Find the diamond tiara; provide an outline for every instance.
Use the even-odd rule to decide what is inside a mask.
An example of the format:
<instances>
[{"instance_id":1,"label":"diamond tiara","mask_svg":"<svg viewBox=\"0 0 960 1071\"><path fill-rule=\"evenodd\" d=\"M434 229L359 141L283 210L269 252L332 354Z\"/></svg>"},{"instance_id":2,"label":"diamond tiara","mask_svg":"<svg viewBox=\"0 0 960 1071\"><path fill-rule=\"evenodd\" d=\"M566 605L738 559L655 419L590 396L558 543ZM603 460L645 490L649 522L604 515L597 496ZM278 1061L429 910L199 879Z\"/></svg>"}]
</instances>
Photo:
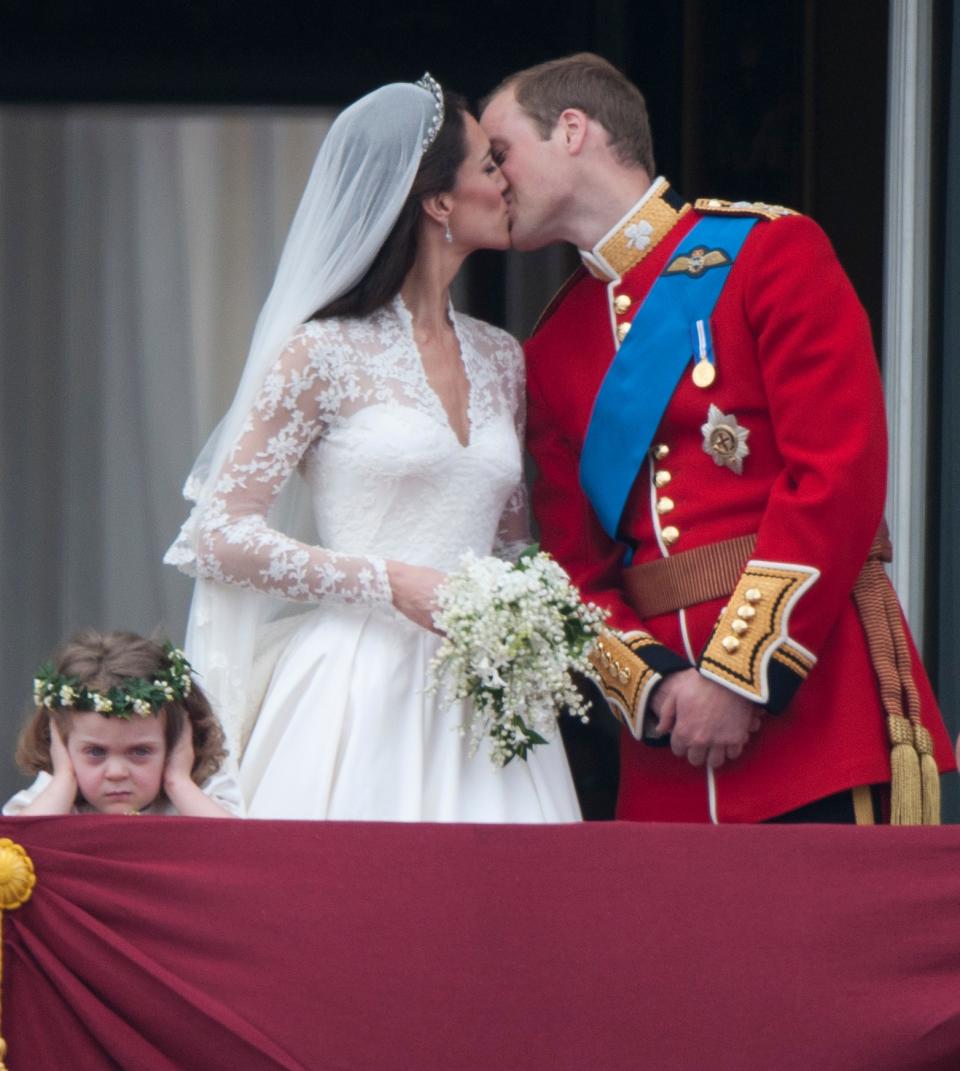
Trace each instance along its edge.
<instances>
[{"instance_id":1,"label":"diamond tiara","mask_svg":"<svg viewBox=\"0 0 960 1071\"><path fill-rule=\"evenodd\" d=\"M414 84L430 92L434 99L435 109L433 117L422 143L422 147L424 151L433 143L444 121L444 104L442 88L428 71Z\"/></svg>"}]
</instances>

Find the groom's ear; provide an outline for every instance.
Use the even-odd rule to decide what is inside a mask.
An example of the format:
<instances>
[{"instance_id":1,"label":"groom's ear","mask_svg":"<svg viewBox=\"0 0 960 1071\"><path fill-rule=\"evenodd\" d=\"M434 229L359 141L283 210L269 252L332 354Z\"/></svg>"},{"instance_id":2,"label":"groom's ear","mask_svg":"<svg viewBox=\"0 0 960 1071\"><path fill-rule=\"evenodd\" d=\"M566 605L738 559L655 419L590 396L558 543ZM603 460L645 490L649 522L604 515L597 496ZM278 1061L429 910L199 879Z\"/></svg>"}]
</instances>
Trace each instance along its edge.
<instances>
[{"instance_id":1,"label":"groom's ear","mask_svg":"<svg viewBox=\"0 0 960 1071\"><path fill-rule=\"evenodd\" d=\"M450 215L452 208L452 202L448 194L444 192L422 198L421 203L422 209L426 215L440 224L445 225Z\"/></svg>"},{"instance_id":2,"label":"groom's ear","mask_svg":"<svg viewBox=\"0 0 960 1071\"><path fill-rule=\"evenodd\" d=\"M563 146L570 155L578 155L582 149L588 126L589 118L585 112L580 109L571 107L563 110L559 115L555 132L559 133Z\"/></svg>"}]
</instances>

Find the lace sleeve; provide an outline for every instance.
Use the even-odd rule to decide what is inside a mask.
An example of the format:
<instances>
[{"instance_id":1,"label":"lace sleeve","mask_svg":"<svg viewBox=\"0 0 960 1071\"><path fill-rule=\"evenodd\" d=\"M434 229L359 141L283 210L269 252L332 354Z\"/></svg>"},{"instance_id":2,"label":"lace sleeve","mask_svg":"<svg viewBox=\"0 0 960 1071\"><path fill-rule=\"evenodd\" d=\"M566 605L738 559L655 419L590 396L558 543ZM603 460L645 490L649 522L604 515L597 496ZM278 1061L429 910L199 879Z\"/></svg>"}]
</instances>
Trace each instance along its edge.
<instances>
[{"instance_id":1,"label":"lace sleeve","mask_svg":"<svg viewBox=\"0 0 960 1071\"><path fill-rule=\"evenodd\" d=\"M532 540L530 529L528 501L526 485L523 476L508 499L500 519L493 549L495 556L514 562ZM511 337L510 355L512 359L507 366L507 395L512 401L515 426L521 451L525 448L526 405L523 354L519 343Z\"/></svg>"},{"instance_id":2,"label":"lace sleeve","mask_svg":"<svg viewBox=\"0 0 960 1071\"><path fill-rule=\"evenodd\" d=\"M293 336L264 382L240 436L223 467L211 499L192 520L196 575L247 588L255 588L277 597L304 602L335 601L344 603L389 604L392 596L383 559L348 555L297 541L267 524L271 505L311 444L324 434L332 418L336 416L344 388L308 325Z\"/></svg>"}]
</instances>

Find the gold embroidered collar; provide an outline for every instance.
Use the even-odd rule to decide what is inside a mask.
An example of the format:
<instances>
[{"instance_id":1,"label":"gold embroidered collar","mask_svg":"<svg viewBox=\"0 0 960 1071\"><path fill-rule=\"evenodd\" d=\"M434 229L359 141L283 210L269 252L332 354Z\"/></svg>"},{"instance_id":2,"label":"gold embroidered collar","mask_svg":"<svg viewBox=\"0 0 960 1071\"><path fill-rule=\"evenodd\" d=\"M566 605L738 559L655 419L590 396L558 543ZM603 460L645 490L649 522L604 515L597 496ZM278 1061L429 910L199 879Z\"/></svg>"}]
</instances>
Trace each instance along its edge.
<instances>
[{"instance_id":1,"label":"gold embroidered collar","mask_svg":"<svg viewBox=\"0 0 960 1071\"><path fill-rule=\"evenodd\" d=\"M615 282L650 253L691 207L687 202L677 210L664 198L671 185L664 177L658 177L644 195L610 231L589 251L580 250L581 259L591 275L604 282Z\"/></svg>"}]
</instances>

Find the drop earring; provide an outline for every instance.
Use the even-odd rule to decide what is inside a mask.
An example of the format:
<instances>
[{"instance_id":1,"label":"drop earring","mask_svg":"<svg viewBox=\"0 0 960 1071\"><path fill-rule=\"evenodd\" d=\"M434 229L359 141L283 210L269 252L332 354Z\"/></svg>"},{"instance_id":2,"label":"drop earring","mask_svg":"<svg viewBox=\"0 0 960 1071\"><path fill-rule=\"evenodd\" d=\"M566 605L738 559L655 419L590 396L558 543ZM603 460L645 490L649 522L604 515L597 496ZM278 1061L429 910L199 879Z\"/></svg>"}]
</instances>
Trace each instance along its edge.
<instances>
[{"instance_id":1,"label":"drop earring","mask_svg":"<svg viewBox=\"0 0 960 1071\"><path fill-rule=\"evenodd\" d=\"M449 221L448 219L445 223L444 239L449 243L452 243L453 237L450 228Z\"/></svg>"}]
</instances>

